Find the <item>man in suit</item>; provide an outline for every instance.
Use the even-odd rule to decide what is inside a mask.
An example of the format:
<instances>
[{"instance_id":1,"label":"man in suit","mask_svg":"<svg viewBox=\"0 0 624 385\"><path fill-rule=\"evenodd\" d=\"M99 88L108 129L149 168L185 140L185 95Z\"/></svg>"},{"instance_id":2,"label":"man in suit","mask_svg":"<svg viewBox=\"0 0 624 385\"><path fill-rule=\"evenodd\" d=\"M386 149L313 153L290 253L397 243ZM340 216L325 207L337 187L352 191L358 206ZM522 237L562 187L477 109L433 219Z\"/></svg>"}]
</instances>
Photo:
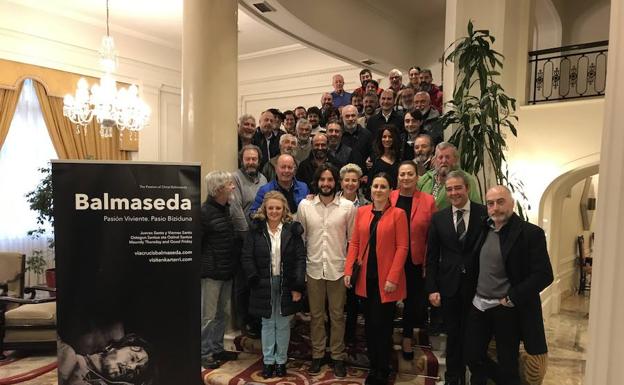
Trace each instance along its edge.
<instances>
[{"instance_id":1,"label":"man in suit","mask_svg":"<svg viewBox=\"0 0 624 385\"><path fill-rule=\"evenodd\" d=\"M443 321L447 329L446 364L445 385L463 385L465 381L465 363L463 359L465 321L475 289L477 273L475 247L482 231L482 224L487 215L485 206L468 200L470 184L465 173L456 170L449 173L445 182L446 194L451 206L433 214L429 230L427 254L426 288L429 295L429 300L433 306L442 308Z\"/></svg>"},{"instance_id":2,"label":"man in suit","mask_svg":"<svg viewBox=\"0 0 624 385\"><path fill-rule=\"evenodd\" d=\"M509 189L500 185L487 190L486 201L489 218L478 245L478 261L479 271L476 290L466 323L466 358L472 374L472 385L486 385L487 348L492 335L496 342L497 366L495 374L497 383L515 385L520 383L518 368L519 342L523 339L525 350L532 355L547 353L547 349L541 307L540 292L553 282L553 273L547 250L544 231L537 226L523 220L513 212L514 202Z\"/></svg>"}]
</instances>

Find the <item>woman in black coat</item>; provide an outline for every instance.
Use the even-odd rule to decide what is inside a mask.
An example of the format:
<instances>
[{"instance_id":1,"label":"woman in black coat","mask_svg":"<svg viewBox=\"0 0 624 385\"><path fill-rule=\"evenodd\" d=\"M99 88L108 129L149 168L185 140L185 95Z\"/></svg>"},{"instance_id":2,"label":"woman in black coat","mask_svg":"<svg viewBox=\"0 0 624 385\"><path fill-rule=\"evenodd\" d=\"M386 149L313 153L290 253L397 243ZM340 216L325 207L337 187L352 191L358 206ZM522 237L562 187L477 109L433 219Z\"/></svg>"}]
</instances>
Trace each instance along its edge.
<instances>
[{"instance_id":1,"label":"woman in black coat","mask_svg":"<svg viewBox=\"0 0 624 385\"><path fill-rule=\"evenodd\" d=\"M260 208L254 216L255 220L251 227L243 247L241 263L250 285L251 291L249 313L262 318L262 330L261 334L264 366L262 375L268 379L274 375L281 377L286 376L286 364L290 333L290 322L293 314L300 310L302 293L305 286L306 251L302 237L303 227L297 222L293 222L286 199L279 191L267 192Z\"/></svg>"}]
</instances>

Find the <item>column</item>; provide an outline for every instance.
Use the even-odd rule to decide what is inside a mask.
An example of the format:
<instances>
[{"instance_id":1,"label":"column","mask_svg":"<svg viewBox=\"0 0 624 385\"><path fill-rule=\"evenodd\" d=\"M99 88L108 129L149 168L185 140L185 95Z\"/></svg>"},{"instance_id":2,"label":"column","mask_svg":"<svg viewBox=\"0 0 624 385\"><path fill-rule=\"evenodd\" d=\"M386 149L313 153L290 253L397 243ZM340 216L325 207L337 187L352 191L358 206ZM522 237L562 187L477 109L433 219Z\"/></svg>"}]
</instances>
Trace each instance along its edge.
<instances>
[{"instance_id":1,"label":"column","mask_svg":"<svg viewBox=\"0 0 624 385\"><path fill-rule=\"evenodd\" d=\"M183 5L182 70L182 139L183 161L202 162L202 177L208 172L216 169L234 171L237 165L237 133L236 129L237 109L237 54L237 2L216 0L184 0ZM205 196L205 191L202 195L202 201Z\"/></svg>"},{"instance_id":2,"label":"column","mask_svg":"<svg viewBox=\"0 0 624 385\"><path fill-rule=\"evenodd\" d=\"M624 116L621 112L621 107L624 103L624 5L614 0L611 4L608 64L607 70L608 78L605 101L605 111L600 160L600 186L597 199L596 236L591 293L587 358L585 384L598 384L611 385L622 384L624 377L624 366L621 361L624 356L624 255L622 251L622 241L624 237L624 202L621 197L624 187Z\"/></svg>"}]
</instances>

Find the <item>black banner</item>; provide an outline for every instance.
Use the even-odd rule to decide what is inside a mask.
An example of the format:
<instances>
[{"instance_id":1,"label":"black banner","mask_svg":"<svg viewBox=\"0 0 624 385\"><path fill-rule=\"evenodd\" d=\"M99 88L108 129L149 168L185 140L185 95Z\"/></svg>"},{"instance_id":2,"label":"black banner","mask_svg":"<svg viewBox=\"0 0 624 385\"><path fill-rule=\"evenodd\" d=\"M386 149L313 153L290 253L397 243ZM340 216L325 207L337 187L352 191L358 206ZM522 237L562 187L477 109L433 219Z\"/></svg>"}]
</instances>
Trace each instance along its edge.
<instances>
[{"instance_id":1,"label":"black banner","mask_svg":"<svg viewBox=\"0 0 624 385\"><path fill-rule=\"evenodd\" d=\"M71 162L57 161L52 164L57 292L57 318L59 341L59 385L90 384L176 385L200 383L200 285L199 268L200 246L200 165L150 164L135 162Z\"/></svg>"}]
</instances>

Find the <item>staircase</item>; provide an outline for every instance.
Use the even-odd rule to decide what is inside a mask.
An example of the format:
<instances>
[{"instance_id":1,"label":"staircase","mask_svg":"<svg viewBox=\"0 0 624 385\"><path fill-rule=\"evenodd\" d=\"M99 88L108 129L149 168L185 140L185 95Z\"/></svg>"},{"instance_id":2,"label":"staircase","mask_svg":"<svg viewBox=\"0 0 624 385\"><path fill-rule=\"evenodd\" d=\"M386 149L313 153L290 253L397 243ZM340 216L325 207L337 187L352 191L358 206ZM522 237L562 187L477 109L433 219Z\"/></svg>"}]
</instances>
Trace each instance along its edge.
<instances>
[{"instance_id":1,"label":"staircase","mask_svg":"<svg viewBox=\"0 0 624 385\"><path fill-rule=\"evenodd\" d=\"M311 358L311 351L309 325L309 316L300 313L293 320L289 350L288 377L283 379L275 378L264 380L260 375L262 365L261 340L241 335L237 332L231 332L225 335L225 349L243 352L238 360L226 363L218 369L204 371L203 378L206 385L243 385L249 383L287 383L291 385L318 383L345 384L363 383L367 373L368 361L366 356L363 319L359 319L355 341L346 347L348 372L347 379L334 379L330 365L325 365L320 375L312 376L307 373ZM422 330L414 329L415 355L413 360L407 361L402 358L401 349L402 334L400 328L395 328L393 337L394 345L392 364L394 375L393 384L411 384L435 385L443 382L442 378L445 371L445 361L444 354L446 339L445 335L435 336L428 336ZM327 355L327 363L332 362Z\"/></svg>"}]
</instances>

